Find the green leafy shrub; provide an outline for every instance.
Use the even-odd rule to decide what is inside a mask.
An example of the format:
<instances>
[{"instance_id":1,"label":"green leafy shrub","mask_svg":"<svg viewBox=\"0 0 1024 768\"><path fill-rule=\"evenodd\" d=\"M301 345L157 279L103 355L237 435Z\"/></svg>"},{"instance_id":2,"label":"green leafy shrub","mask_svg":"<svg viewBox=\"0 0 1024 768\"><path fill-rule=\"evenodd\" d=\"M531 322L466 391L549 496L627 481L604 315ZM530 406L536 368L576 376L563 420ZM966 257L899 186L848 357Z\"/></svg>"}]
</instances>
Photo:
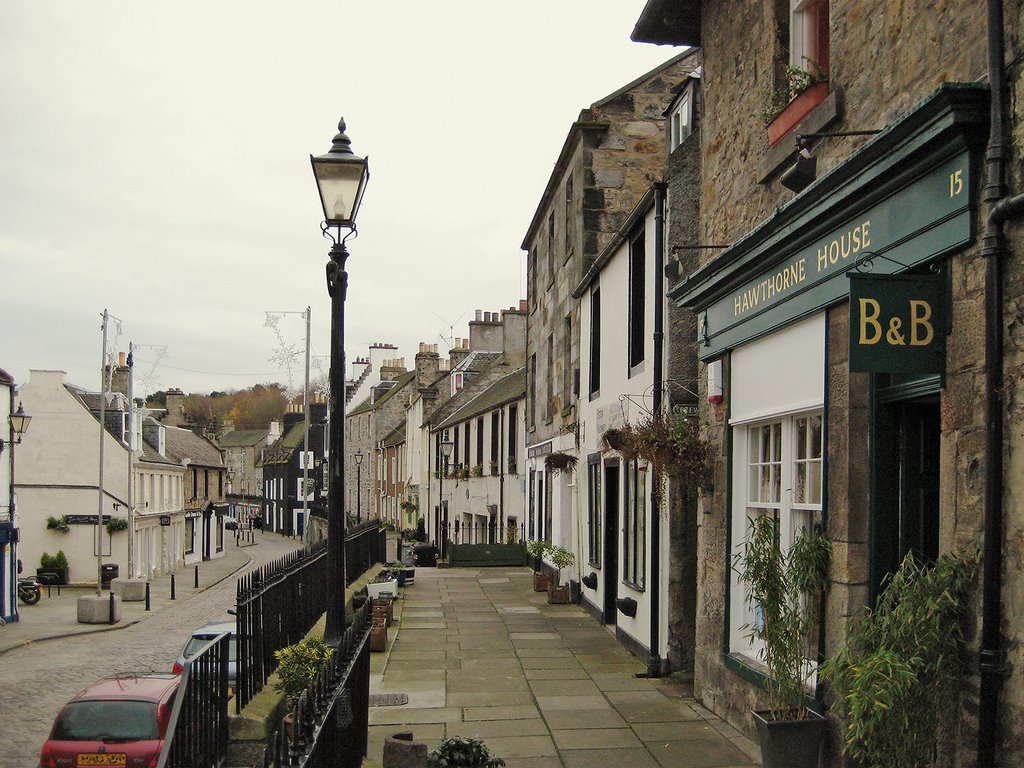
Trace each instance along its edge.
<instances>
[{"instance_id":1,"label":"green leafy shrub","mask_svg":"<svg viewBox=\"0 0 1024 768\"><path fill-rule=\"evenodd\" d=\"M53 530L62 533L68 533L70 529L66 516L51 516L47 518L46 526L48 530Z\"/></svg>"},{"instance_id":2,"label":"green leafy shrub","mask_svg":"<svg viewBox=\"0 0 1024 768\"><path fill-rule=\"evenodd\" d=\"M474 738L457 736L444 739L438 746L428 754L427 768L498 768L505 765L504 760L492 756L483 741Z\"/></svg>"},{"instance_id":3,"label":"green leafy shrub","mask_svg":"<svg viewBox=\"0 0 1024 768\"><path fill-rule=\"evenodd\" d=\"M932 764L937 714L954 694L963 670L965 593L977 570L979 554L959 552L943 554L933 566L922 564L909 552L898 570L887 581L874 609L866 608L848 620L845 648L822 666L822 676L834 686L847 716L843 752L863 765L881 768L908 768Z\"/></svg>"},{"instance_id":4,"label":"green leafy shrub","mask_svg":"<svg viewBox=\"0 0 1024 768\"><path fill-rule=\"evenodd\" d=\"M44 569L51 570L61 571L68 568L68 562L65 553L61 549L53 556L44 551L40 559L40 567Z\"/></svg>"},{"instance_id":5,"label":"green leafy shrub","mask_svg":"<svg viewBox=\"0 0 1024 768\"><path fill-rule=\"evenodd\" d=\"M107 533L111 535L117 532L126 530L128 527L128 523L127 519L120 517L111 517L106 526Z\"/></svg>"},{"instance_id":6,"label":"green leafy shrub","mask_svg":"<svg viewBox=\"0 0 1024 768\"><path fill-rule=\"evenodd\" d=\"M563 569L572 565L575 561L575 557L573 553L565 547L559 546L553 546L550 551L550 557L558 572L558 577L556 584L560 581L560 574Z\"/></svg>"},{"instance_id":7,"label":"green leafy shrub","mask_svg":"<svg viewBox=\"0 0 1024 768\"><path fill-rule=\"evenodd\" d=\"M278 665L276 672L278 679L274 686L275 690L283 693L290 705L296 702L312 681L316 675L330 659L333 651L319 638L308 638L274 652Z\"/></svg>"},{"instance_id":8,"label":"green leafy shrub","mask_svg":"<svg viewBox=\"0 0 1024 768\"><path fill-rule=\"evenodd\" d=\"M528 554L536 558L542 558L551 547L550 543L544 540L532 540L526 546Z\"/></svg>"}]
</instances>

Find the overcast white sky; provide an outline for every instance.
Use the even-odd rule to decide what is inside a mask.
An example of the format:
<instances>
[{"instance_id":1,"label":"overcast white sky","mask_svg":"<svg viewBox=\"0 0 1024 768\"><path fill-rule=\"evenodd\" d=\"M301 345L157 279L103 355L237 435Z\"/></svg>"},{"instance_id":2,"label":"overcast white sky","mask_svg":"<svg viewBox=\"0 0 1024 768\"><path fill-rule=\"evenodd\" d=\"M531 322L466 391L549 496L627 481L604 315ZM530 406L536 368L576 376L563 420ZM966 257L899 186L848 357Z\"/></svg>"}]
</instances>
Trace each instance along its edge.
<instances>
[{"instance_id":1,"label":"overcast white sky","mask_svg":"<svg viewBox=\"0 0 1024 768\"><path fill-rule=\"evenodd\" d=\"M147 389L226 390L288 379L273 357L276 337L264 323L266 310L313 310L312 354L329 355L329 304L323 275L330 243L319 234L322 215L308 158L327 151L343 114L355 153L369 157L371 176L350 250L346 342L349 360L375 342L392 342L410 365L419 341L442 344L441 336L465 336L474 310L497 311L525 299L525 260L520 244L566 134L579 111L680 52L628 40L645 0L523 0L513 3L352 0L345 2L107 2L0 0L0 313L0 365L24 385L31 369L62 369L79 386L99 388L102 309L122 320L117 346L142 345L136 365ZM303 345L303 319L288 315L278 325L287 343ZM301 357L293 372L301 383ZM150 345L167 347L163 358Z\"/></svg>"}]
</instances>

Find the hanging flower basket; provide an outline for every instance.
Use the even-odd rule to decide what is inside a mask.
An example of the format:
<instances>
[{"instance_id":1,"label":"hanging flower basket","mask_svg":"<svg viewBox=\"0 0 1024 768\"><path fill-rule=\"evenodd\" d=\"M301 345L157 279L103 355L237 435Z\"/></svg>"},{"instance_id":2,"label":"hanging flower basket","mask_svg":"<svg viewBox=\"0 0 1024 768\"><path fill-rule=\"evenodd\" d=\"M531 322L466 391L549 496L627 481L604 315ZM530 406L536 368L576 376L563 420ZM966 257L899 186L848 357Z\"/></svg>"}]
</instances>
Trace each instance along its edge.
<instances>
[{"instance_id":1,"label":"hanging flower basket","mask_svg":"<svg viewBox=\"0 0 1024 768\"><path fill-rule=\"evenodd\" d=\"M545 458L545 468L551 472L574 471L578 461L578 457L562 452L549 453Z\"/></svg>"}]
</instances>

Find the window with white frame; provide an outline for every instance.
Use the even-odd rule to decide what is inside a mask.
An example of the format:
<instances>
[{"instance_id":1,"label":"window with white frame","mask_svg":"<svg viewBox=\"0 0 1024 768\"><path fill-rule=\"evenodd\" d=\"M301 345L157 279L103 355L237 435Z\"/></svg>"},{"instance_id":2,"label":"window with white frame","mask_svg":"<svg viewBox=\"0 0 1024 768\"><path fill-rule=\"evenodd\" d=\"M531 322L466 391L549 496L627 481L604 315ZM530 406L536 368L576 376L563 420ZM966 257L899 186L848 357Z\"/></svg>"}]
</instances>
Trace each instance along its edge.
<instances>
[{"instance_id":1,"label":"window with white frame","mask_svg":"<svg viewBox=\"0 0 1024 768\"><path fill-rule=\"evenodd\" d=\"M682 90L671 108L668 116L669 134L669 152L673 151L692 133L694 88L692 81Z\"/></svg>"},{"instance_id":2,"label":"window with white frame","mask_svg":"<svg viewBox=\"0 0 1024 768\"><path fill-rule=\"evenodd\" d=\"M760 515L769 515L775 523L778 546L787 551L801 531L809 532L821 522L822 496L823 416L820 409L763 421L737 428L734 433L734 467L742 470L740 502L734 505L733 552L739 553L755 519ZM730 651L761 660L762 642L748 638L749 627L759 626L763 619L759 606L750 604L746 597L746 585L734 575L734 588L739 593L733 596L730 626Z\"/></svg>"},{"instance_id":3,"label":"window with white frame","mask_svg":"<svg viewBox=\"0 0 1024 768\"><path fill-rule=\"evenodd\" d=\"M829 11L828 0L790 0L789 65L816 74L827 75L829 63Z\"/></svg>"},{"instance_id":4,"label":"window with white frame","mask_svg":"<svg viewBox=\"0 0 1024 768\"><path fill-rule=\"evenodd\" d=\"M624 463L625 477L623 543L623 580L638 589L644 589L646 547L645 506L646 502L647 466L641 466L635 459Z\"/></svg>"}]
</instances>

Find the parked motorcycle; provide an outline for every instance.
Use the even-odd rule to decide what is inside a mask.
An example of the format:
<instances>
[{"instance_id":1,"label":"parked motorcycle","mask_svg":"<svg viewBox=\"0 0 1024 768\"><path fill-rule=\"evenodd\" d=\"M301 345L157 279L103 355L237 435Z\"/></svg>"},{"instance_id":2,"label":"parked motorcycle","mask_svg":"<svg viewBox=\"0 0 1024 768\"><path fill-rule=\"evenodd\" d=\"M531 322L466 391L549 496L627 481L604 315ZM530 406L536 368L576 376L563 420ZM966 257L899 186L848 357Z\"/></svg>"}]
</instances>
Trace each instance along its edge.
<instances>
[{"instance_id":1,"label":"parked motorcycle","mask_svg":"<svg viewBox=\"0 0 1024 768\"><path fill-rule=\"evenodd\" d=\"M41 585L35 577L18 577L18 594L20 599L27 605L34 605L40 601L42 593Z\"/></svg>"}]
</instances>

